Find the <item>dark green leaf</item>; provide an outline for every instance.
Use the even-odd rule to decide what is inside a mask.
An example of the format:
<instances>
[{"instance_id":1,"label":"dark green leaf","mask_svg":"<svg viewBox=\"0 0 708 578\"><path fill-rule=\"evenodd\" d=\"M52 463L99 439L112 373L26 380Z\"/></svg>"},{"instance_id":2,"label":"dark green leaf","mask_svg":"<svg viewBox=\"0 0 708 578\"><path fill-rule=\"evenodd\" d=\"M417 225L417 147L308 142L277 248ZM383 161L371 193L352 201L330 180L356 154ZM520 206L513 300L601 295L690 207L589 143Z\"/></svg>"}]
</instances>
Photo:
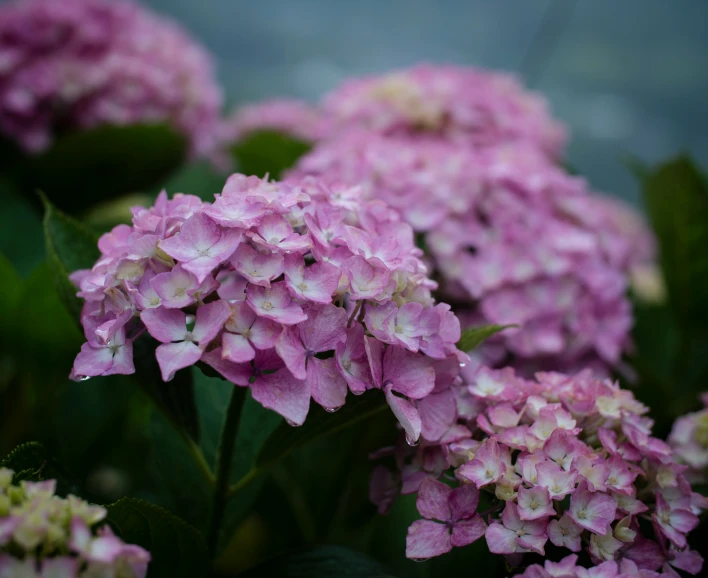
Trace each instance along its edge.
<instances>
[{"instance_id":1,"label":"dark green leaf","mask_svg":"<svg viewBox=\"0 0 708 578\"><path fill-rule=\"evenodd\" d=\"M312 148L310 144L287 135L276 131L258 131L249 134L245 138L233 145L232 152L239 172L249 175L256 175L262 178L266 173L273 179L279 179L285 170L292 167L300 157L307 153Z\"/></svg>"},{"instance_id":2,"label":"dark green leaf","mask_svg":"<svg viewBox=\"0 0 708 578\"><path fill-rule=\"evenodd\" d=\"M495 334L507 328L516 327L515 325L488 325L486 326L482 326L470 328L463 331L460 340L457 344L458 349L464 352L468 352L476 348L485 340Z\"/></svg>"},{"instance_id":3,"label":"dark green leaf","mask_svg":"<svg viewBox=\"0 0 708 578\"><path fill-rule=\"evenodd\" d=\"M705 295L708 288L708 188L704 177L688 158L681 157L663 165L644 179L644 196L650 218L659 240L661 264L666 282L671 306L681 326L690 329L697 328L705 330L708 325L708 300Z\"/></svg>"},{"instance_id":4,"label":"dark green leaf","mask_svg":"<svg viewBox=\"0 0 708 578\"><path fill-rule=\"evenodd\" d=\"M43 190L56 205L69 212L77 212L85 210L92 205L124 194L153 189L180 166L186 156L187 144L185 138L166 125L155 124L151 125L105 126L90 130L70 133L59 138L47 151L36 157L28 157L16 167L16 178L28 195L38 189Z\"/></svg>"},{"instance_id":5,"label":"dark green leaf","mask_svg":"<svg viewBox=\"0 0 708 578\"><path fill-rule=\"evenodd\" d=\"M329 413L319 406L313 405L307 419L303 425L295 428L284 422L267 438L256 459L256 465L260 468L265 468L281 459L296 449L322 437L331 435L377 414L388 407L383 396L380 392L372 390L360 396L348 399L346 404L336 413Z\"/></svg>"},{"instance_id":6,"label":"dark green leaf","mask_svg":"<svg viewBox=\"0 0 708 578\"><path fill-rule=\"evenodd\" d=\"M243 578L389 578L393 578L380 563L367 557L363 554L337 546L321 546L305 551L282 556L269 561L243 574Z\"/></svg>"},{"instance_id":7,"label":"dark green leaf","mask_svg":"<svg viewBox=\"0 0 708 578\"><path fill-rule=\"evenodd\" d=\"M57 495L64 496L70 493L77 493L75 484L70 481L70 477L56 461L50 456L42 445L36 442L27 442L17 447L0 463L0 467L11 469L15 472L15 481L25 480L38 481L52 479L57 480Z\"/></svg>"},{"instance_id":8,"label":"dark green leaf","mask_svg":"<svg viewBox=\"0 0 708 578\"><path fill-rule=\"evenodd\" d=\"M187 193L197 195L203 200L213 202L215 194L221 192L224 186L227 176L214 169L213 166L206 162L199 162L187 165L171 176L164 185L164 188L171 197L176 193Z\"/></svg>"},{"instance_id":9,"label":"dark green leaf","mask_svg":"<svg viewBox=\"0 0 708 578\"><path fill-rule=\"evenodd\" d=\"M122 498L107 508L108 512L107 521L119 536L126 542L139 545L149 551L152 557L148 570L148 578L198 578L206 576L209 571L209 557L206 545L201 534L193 527L164 509L144 501L130 498Z\"/></svg>"},{"instance_id":10,"label":"dark green leaf","mask_svg":"<svg viewBox=\"0 0 708 578\"><path fill-rule=\"evenodd\" d=\"M198 442L200 436L198 412L195 399L193 374L191 370L179 370L170 382L164 382L161 376L160 369L155 356L155 349L160 344L147 335L142 335L134 344L135 379L143 391L151 400L166 416L179 433L185 433L193 440Z\"/></svg>"},{"instance_id":11,"label":"dark green leaf","mask_svg":"<svg viewBox=\"0 0 708 578\"><path fill-rule=\"evenodd\" d=\"M69 275L78 269L91 268L100 255L96 235L82 224L62 213L51 204L46 197L42 197L45 209L44 222L44 231L47 257L53 275L56 288L63 303L72 316L78 320L81 309L81 302L76 296L76 289L69 279Z\"/></svg>"},{"instance_id":12,"label":"dark green leaf","mask_svg":"<svg viewBox=\"0 0 708 578\"><path fill-rule=\"evenodd\" d=\"M14 266L20 276L25 276L44 259L44 247L41 217L31 204L27 196L22 194L8 179L0 177L0 197L2 201L2 210L0 210L0 250Z\"/></svg>"}]
</instances>

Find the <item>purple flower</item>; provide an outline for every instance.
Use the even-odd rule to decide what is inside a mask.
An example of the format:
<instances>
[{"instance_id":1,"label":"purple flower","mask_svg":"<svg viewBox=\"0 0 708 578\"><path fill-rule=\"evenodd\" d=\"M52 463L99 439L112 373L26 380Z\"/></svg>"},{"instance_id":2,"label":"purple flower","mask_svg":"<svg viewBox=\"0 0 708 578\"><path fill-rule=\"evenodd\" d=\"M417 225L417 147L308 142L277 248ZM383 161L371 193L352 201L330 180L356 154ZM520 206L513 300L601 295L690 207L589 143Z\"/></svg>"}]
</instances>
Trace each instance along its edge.
<instances>
[{"instance_id":1,"label":"purple flower","mask_svg":"<svg viewBox=\"0 0 708 578\"><path fill-rule=\"evenodd\" d=\"M476 513L479 495L477 489L470 485L466 485L453 489L429 477L420 484L417 500L417 509L425 519L414 522L409 528L406 543L406 556L415 559L427 559L450 551L453 546L458 547L469 545L484 535L487 527L481 517ZM431 520L440 520L442 524Z\"/></svg>"},{"instance_id":2,"label":"purple flower","mask_svg":"<svg viewBox=\"0 0 708 578\"><path fill-rule=\"evenodd\" d=\"M74 363L72 374L76 376L95 376L115 374L131 374L135 372L133 361L133 353L132 342L125 339L125 331L121 328L105 344L101 344L96 340L82 344L81 350Z\"/></svg>"},{"instance_id":3,"label":"purple flower","mask_svg":"<svg viewBox=\"0 0 708 578\"><path fill-rule=\"evenodd\" d=\"M502 523L495 522L488 526L485 536L490 552L501 554L511 554L531 551L544 555L544 546L547 539L546 530L548 523L546 519L525 521L520 518L517 507L513 502L509 501L505 506L502 517Z\"/></svg>"},{"instance_id":4,"label":"purple flower","mask_svg":"<svg viewBox=\"0 0 708 578\"><path fill-rule=\"evenodd\" d=\"M180 310L160 308L144 310L141 315L141 319L147 328L150 335L162 343L156 350L156 357L161 369L163 381L170 381L178 370L194 364L201 358L206 347L217 335L230 315L230 309L224 301L217 301L198 308L193 329L187 328L187 316Z\"/></svg>"},{"instance_id":5,"label":"purple flower","mask_svg":"<svg viewBox=\"0 0 708 578\"><path fill-rule=\"evenodd\" d=\"M572 520L580 526L596 534L603 535L605 534L610 523L614 521L617 506L615 501L611 497L601 493L593 493L588 490L585 480L578 487L571 497L570 506L568 512Z\"/></svg>"}]
</instances>

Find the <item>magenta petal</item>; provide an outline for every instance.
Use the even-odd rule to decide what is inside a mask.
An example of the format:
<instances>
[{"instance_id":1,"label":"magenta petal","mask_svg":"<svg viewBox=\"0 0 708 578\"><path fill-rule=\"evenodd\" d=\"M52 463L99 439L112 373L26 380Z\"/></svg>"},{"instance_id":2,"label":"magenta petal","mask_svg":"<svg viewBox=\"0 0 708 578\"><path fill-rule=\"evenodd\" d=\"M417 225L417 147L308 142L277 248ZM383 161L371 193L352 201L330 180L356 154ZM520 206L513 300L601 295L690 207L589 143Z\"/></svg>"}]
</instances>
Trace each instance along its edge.
<instances>
[{"instance_id":1,"label":"magenta petal","mask_svg":"<svg viewBox=\"0 0 708 578\"><path fill-rule=\"evenodd\" d=\"M498 554L512 554L518 551L517 540L517 535L515 531L508 529L501 524L497 523L493 523L485 530L485 536L490 552Z\"/></svg>"},{"instance_id":2,"label":"magenta petal","mask_svg":"<svg viewBox=\"0 0 708 578\"><path fill-rule=\"evenodd\" d=\"M383 381L383 358L385 345L381 342L374 338L364 336L364 343L366 355L368 360L373 380L373 384L377 387L382 387Z\"/></svg>"},{"instance_id":3,"label":"magenta petal","mask_svg":"<svg viewBox=\"0 0 708 578\"><path fill-rule=\"evenodd\" d=\"M453 490L447 485L432 478L426 478L419 486L417 499L416 503L418 511L424 518L438 520L444 522L451 520L451 515L449 503L449 498Z\"/></svg>"},{"instance_id":4,"label":"magenta petal","mask_svg":"<svg viewBox=\"0 0 708 578\"><path fill-rule=\"evenodd\" d=\"M129 375L135 373L135 370L133 358L133 345L131 341L126 341L123 345L119 346L114 354L112 366L110 370L110 374L114 374ZM111 345L109 342L109 348Z\"/></svg>"},{"instance_id":5,"label":"magenta petal","mask_svg":"<svg viewBox=\"0 0 708 578\"><path fill-rule=\"evenodd\" d=\"M178 370L185 368L194 364L202 357L202 349L192 342L184 342L163 344L158 347L156 351L156 357L161 370L163 380L166 382L170 381Z\"/></svg>"},{"instance_id":6,"label":"magenta petal","mask_svg":"<svg viewBox=\"0 0 708 578\"><path fill-rule=\"evenodd\" d=\"M226 379L231 382L241 386L248 386L253 373L253 369L249 363L238 364L228 361L222 357L222 349L219 348L203 354L201 360L210 366L222 375Z\"/></svg>"},{"instance_id":7,"label":"magenta petal","mask_svg":"<svg viewBox=\"0 0 708 578\"><path fill-rule=\"evenodd\" d=\"M310 385L312 398L320 405L326 409L332 410L337 409L344 405L347 392L347 385L346 381L339 372L334 358L330 358L322 360L313 357L309 359L307 369L307 380Z\"/></svg>"},{"instance_id":8,"label":"magenta petal","mask_svg":"<svg viewBox=\"0 0 708 578\"><path fill-rule=\"evenodd\" d=\"M259 349L268 349L274 347L277 339L282 331L283 327L278 323L272 320L264 318L257 318L251 327L249 333L249 339L254 346Z\"/></svg>"},{"instance_id":9,"label":"magenta petal","mask_svg":"<svg viewBox=\"0 0 708 578\"><path fill-rule=\"evenodd\" d=\"M243 363L252 360L255 356L255 351L246 338L241 335L229 333L225 332L222 337L222 354L224 358L234 363Z\"/></svg>"},{"instance_id":10,"label":"magenta petal","mask_svg":"<svg viewBox=\"0 0 708 578\"><path fill-rule=\"evenodd\" d=\"M195 326L192 332L194 338L200 345L203 349L218 334L231 314L231 310L228 304L222 300L218 300L202 306L197 309Z\"/></svg>"},{"instance_id":11,"label":"magenta petal","mask_svg":"<svg viewBox=\"0 0 708 578\"><path fill-rule=\"evenodd\" d=\"M426 559L444 554L450 552L452 548L450 534L447 528L443 525L427 520L417 520L409 527L406 542L406 557L413 559Z\"/></svg>"},{"instance_id":12,"label":"magenta petal","mask_svg":"<svg viewBox=\"0 0 708 578\"><path fill-rule=\"evenodd\" d=\"M449 504L453 521L472 517L475 513L477 509L479 498L479 490L472 484L464 484L453 490L449 498Z\"/></svg>"},{"instance_id":13,"label":"magenta petal","mask_svg":"<svg viewBox=\"0 0 708 578\"><path fill-rule=\"evenodd\" d=\"M451 542L453 546L458 547L469 545L485 535L487 525L479 515L476 515L472 518L455 523L452 531Z\"/></svg>"},{"instance_id":14,"label":"magenta petal","mask_svg":"<svg viewBox=\"0 0 708 578\"><path fill-rule=\"evenodd\" d=\"M187 333L186 324L186 317L185 313L177 309L167 309L163 307L157 307L159 308L147 309L141 312L140 317L151 336L163 343L169 343L175 341L180 341L184 339Z\"/></svg>"},{"instance_id":15,"label":"magenta petal","mask_svg":"<svg viewBox=\"0 0 708 578\"><path fill-rule=\"evenodd\" d=\"M346 332L347 314L343 308L330 305L308 307L307 312L308 319L299 326L303 343L307 348L317 352L329 351L335 349L336 345L346 339Z\"/></svg>"},{"instance_id":16,"label":"magenta petal","mask_svg":"<svg viewBox=\"0 0 708 578\"><path fill-rule=\"evenodd\" d=\"M394 414L405 431L408 439L414 441L419 439L421 430L421 422L419 414L414 405L408 400L395 395L390 391L386 391L386 399Z\"/></svg>"},{"instance_id":17,"label":"magenta petal","mask_svg":"<svg viewBox=\"0 0 708 578\"><path fill-rule=\"evenodd\" d=\"M109 370L113 363L113 353L106 347L92 347L89 343L85 343L81 346L81 350L74 361L73 374L77 376L98 376Z\"/></svg>"},{"instance_id":18,"label":"magenta petal","mask_svg":"<svg viewBox=\"0 0 708 578\"><path fill-rule=\"evenodd\" d=\"M298 379L305 379L307 376L306 361L306 351L302 343L300 336L300 330L296 327L286 327L282 332L276 341L275 348L278 354L292 374Z\"/></svg>"},{"instance_id":19,"label":"magenta petal","mask_svg":"<svg viewBox=\"0 0 708 578\"><path fill-rule=\"evenodd\" d=\"M383 380L392 382L394 391L401 393L412 399L421 399L431 392L435 384L435 372L430 359L421 354L411 352L398 346L388 346L383 359Z\"/></svg>"},{"instance_id":20,"label":"magenta petal","mask_svg":"<svg viewBox=\"0 0 708 578\"><path fill-rule=\"evenodd\" d=\"M439 393L432 393L423 398L418 401L417 406L421 419L423 436L430 441L435 441L440 439L450 428L455 423L457 416L456 403L453 392L449 389Z\"/></svg>"},{"instance_id":21,"label":"magenta petal","mask_svg":"<svg viewBox=\"0 0 708 578\"><path fill-rule=\"evenodd\" d=\"M298 380L286 369L282 369L274 373L259 376L251 386L252 397L265 407L274 411L281 415L293 425L301 425L305 420L309 409L310 393L308 384L304 381Z\"/></svg>"}]
</instances>

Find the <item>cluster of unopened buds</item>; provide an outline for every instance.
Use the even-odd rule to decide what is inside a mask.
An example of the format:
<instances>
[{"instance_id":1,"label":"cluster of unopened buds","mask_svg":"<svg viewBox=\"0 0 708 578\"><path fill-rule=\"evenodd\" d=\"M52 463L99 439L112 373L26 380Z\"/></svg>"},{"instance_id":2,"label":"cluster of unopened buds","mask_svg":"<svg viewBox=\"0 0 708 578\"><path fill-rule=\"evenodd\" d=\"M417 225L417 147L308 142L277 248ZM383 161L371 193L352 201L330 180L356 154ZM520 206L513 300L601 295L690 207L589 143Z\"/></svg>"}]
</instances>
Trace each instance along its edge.
<instances>
[{"instance_id":1,"label":"cluster of unopened buds","mask_svg":"<svg viewBox=\"0 0 708 578\"><path fill-rule=\"evenodd\" d=\"M594 379L589 371L572 376L554 373L538 373L535 380L519 379L511 369L497 370L482 368L467 380L468 386L454 386L457 422L435 439L424 438L416 450L403 447L378 453L394 455L398 466L395 472L378 465L372 481L372 495L382 511L389 507L397 492L417 493L417 507L424 519L413 523L407 537L407 556L423 560L485 537L490 552L505 555L512 565L521 566L524 554L544 555L547 543L585 556L595 565L611 562L606 568L635 565L643 571L673 573L672 566L696 575L702 567L702 558L688 548L686 535L698 524L697 514L708 505L705 498L694 492L684 475L685 467L674 462L670 446L651 435L652 421L643 415L648 410L629 393L608 380ZM566 558L565 565L574 565L574 558ZM584 569L567 575L584 576Z\"/></svg>"},{"instance_id":2,"label":"cluster of unopened buds","mask_svg":"<svg viewBox=\"0 0 708 578\"><path fill-rule=\"evenodd\" d=\"M708 393L704 393L700 396L704 406L702 410L685 415L676 420L671 431L668 441L674 452L676 458L681 464L685 464L688 468L685 473L686 477L693 483L702 484L708 483Z\"/></svg>"},{"instance_id":3,"label":"cluster of unopened buds","mask_svg":"<svg viewBox=\"0 0 708 578\"><path fill-rule=\"evenodd\" d=\"M177 24L157 16L129 0L16 0L0 6L0 132L17 141L22 148L30 152L37 152L49 147L57 133L93 128L97 126L160 122L166 123L189 139L192 154L211 155L215 146L223 96L215 76L210 55Z\"/></svg>"},{"instance_id":4,"label":"cluster of unopened buds","mask_svg":"<svg viewBox=\"0 0 708 578\"><path fill-rule=\"evenodd\" d=\"M150 560L150 554L139 546L126 544L116 536L107 524L95 529L106 517L106 510L100 506L92 505L73 496L62 498L55 495L56 480L37 482L24 481L13 484L13 470L0 468L0 576L10 578L88 578L101 576L110 577L145 578Z\"/></svg>"},{"instance_id":5,"label":"cluster of unopened buds","mask_svg":"<svg viewBox=\"0 0 708 578\"><path fill-rule=\"evenodd\" d=\"M120 225L98 241L102 256L91 270L78 271L71 276L85 302L81 317L87 340L73 365L74 378L134 372L132 342L146 331L159 343L155 354L166 382L178 371L203 361L237 386L249 387L255 400L285 417L293 426L304 423L311 398L330 412L343 406L348 391L358 395L371 388L382 390L411 441L417 439L423 427L419 401L433 390L448 389L459 374L459 323L446 304L435 304L429 292L436 285L428 278L410 226L380 201L363 201L357 188L331 189L310 178L298 183L281 183L233 174L212 204L193 196L177 194L169 201L164 191L151 209L135 208L132 226Z\"/></svg>"}]
</instances>

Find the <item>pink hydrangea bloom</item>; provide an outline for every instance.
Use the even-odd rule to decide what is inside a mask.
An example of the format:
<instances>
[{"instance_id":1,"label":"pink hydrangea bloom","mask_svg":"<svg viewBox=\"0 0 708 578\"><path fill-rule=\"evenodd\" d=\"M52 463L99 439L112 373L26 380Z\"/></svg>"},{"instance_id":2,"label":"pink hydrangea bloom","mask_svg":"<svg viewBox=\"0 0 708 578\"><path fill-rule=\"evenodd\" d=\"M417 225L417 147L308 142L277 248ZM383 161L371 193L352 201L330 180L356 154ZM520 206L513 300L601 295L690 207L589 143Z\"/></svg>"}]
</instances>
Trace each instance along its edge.
<instances>
[{"instance_id":1,"label":"pink hydrangea bloom","mask_svg":"<svg viewBox=\"0 0 708 578\"><path fill-rule=\"evenodd\" d=\"M50 145L59 126L63 130L81 130L103 125L122 125L139 123L166 122L190 139L192 153L199 155L209 155L215 145L223 94L215 79L210 55L174 22L162 18L127 0L17 0L0 6L0 132L14 139L27 151L38 152Z\"/></svg>"},{"instance_id":2,"label":"pink hydrangea bloom","mask_svg":"<svg viewBox=\"0 0 708 578\"><path fill-rule=\"evenodd\" d=\"M106 517L106 510L102 507L89 504L71 495L65 499L54 495L56 481L12 483L13 474L11 470L0 468L0 497L9 506L0 515L0 576L6 577L49 578L80 578L92 576L130 576L136 578L145 578L151 555L139 546L127 544L114 535L109 526L105 525L96 530L91 528Z\"/></svg>"},{"instance_id":3,"label":"pink hydrangea bloom","mask_svg":"<svg viewBox=\"0 0 708 578\"><path fill-rule=\"evenodd\" d=\"M213 204L188 195L176 195L171 201L163 191L152 208L134 208L132 226L120 225L99 240L101 256L93 268L71 275L85 301L82 320L87 340L74 365L73 377L133 373L132 344L136 338L157 340L156 357L166 382L178 371L203 361L237 386L249 387L255 399L296 425L304 423L311 399L331 412L344 404L348 391L358 395L369 389L381 390L412 444L423 431L444 433L457 417L449 402L451 385L459 379L460 361L468 358L456 349L461 327L447 305L435 303L430 294L435 287L413 241L413 229L381 201L362 200L359 189L330 188L310 178L298 183L281 183L233 174Z\"/></svg>"},{"instance_id":4,"label":"pink hydrangea bloom","mask_svg":"<svg viewBox=\"0 0 708 578\"><path fill-rule=\"evenodd\" d=\"M705 407L700 411L688 414L677 419L673 426L668 441L672 448L676 459L681 463L687 465L689 469L685 472L686 478L695 483L708 483L708 393L703 393L702 398Z\"/></svg>"},{"instance_id":5,"label":"pink hydrangea bloom","mask_svg":"<svg viewBox=\"0 0 708 578\"><path fill-rule=\"evenodd\" d=\"M560 156L565 143L565 131L562 125L549 116L545 100L538 95L525 91L514 76L469 67L449 66L436 66L424 64L393 72L384 75L351 79L324 97L322 106L334 125L340 128L359 126L390 136L430 136L454 143L481 147L511 142L527 141L551 156Z\"/></svg>"},{"instance_id":6,"label":"pink hydrangea bloom","mask_svg":"<svg viewBox=\"0 0 708 578\"><path fill-rule=\"evenodd\" d=\"M536 567L524 576L540 576L625 576L617 568L636 568L647 577L662 571L671 574L674 566L695 574L702 568L702 558L688 548L687 535L698 525L698 513L708 506L706 499L694 492L684 474L686 467L675 462L669 445L651 436L652 421L643 415L648 411L632 394L608 380L597 379L589 370L575 375L538 372L533 380L521 379L512 371L483 368L463 370L463 381L449 389L456 417L438 439L427 439L424 430L420 445L412 449L401 443L393 451L381 452L375 458L394 458L394 470L379 466L371 496L377 500L381 511L392 505L396 486L401 493L418 493L418 508L424 520L413 523L409 535L409 557L440 555L456 545L430 519L442 520L451 529L451 516L430 513L431 489L437 488L442 495L462 490L487 492L491 501L485 512L477 512L488 525L484 535L490 552L506 555L511 565L522 565L524 553L544 554L546 541L573 553L585 549L596 567L575 569L575 558L566 558L567 574L558 566ZM476 514L471 508L464 512L468 519Z\"/></svg>"},{"instance_id":7,"label":"pink hydrangea bloom","mask_svg":"<svg viewBox=\"0 0 708 578\"><path fill-rule=\"evenodd\" d=\"M283 133L307 142L316 142L325 137L329 130L329 124L323 111L298 100L277 99L244 106L235 110L222 123L220 140L228 144L234 143L254 132L271 130Z\"/></svg>"},{"instance_id":8,"label":"pink hydrangea bloom","mask_svg":"<svg viewBox=\"0 0 708 578\"><path fill-rule=\"evenodd\" d=\"M630 272L652 260L652 237L637 215L630 231L620 225L607 198L592 193L583 179L568 175L528 143L516 143L478 149L413 137L390 137L354 129L317 145L312 152L304 156L290 173L293 179L312 174L331 183L359 185L368 197L387 201L414 227L440 283L439 295L457 304L455 311L465 324L519 324L497 335L483 350L486 364L510 363L528 373L543 367L576 370L594 364L600 372L617 363L630 342L631 310L626 294ZM360 273L367 279L374 278L374 269Z\"/></svg>"}]
</instances>

